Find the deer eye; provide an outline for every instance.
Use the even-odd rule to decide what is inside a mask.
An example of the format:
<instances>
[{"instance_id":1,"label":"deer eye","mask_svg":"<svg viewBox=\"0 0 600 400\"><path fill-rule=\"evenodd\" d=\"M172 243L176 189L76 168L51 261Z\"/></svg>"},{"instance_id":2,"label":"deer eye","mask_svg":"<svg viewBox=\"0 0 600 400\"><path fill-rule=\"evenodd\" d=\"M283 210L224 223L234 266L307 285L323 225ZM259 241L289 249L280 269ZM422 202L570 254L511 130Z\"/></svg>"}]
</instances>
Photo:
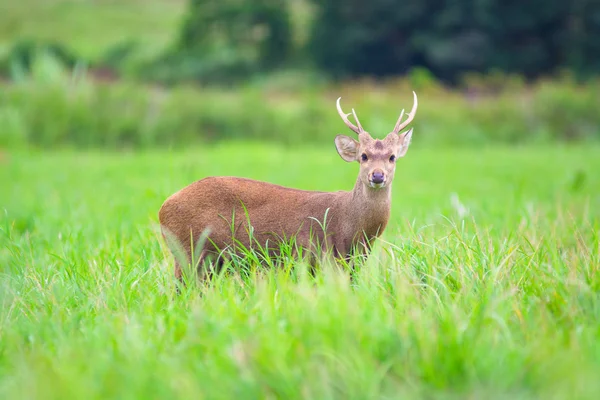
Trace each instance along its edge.
<instances>
[{"instance_id":1,"label":"deer eye","mask_svg":"<svg viewBox=\"0 0 600 400\"><path fill-rule=\"evenodd\" d=\"M390 162L395 162L396 158L395 155L391 155L389 159Z\"/></svg>"},{"instance_id":2,"label":"deer eye","mask_svg":"<svg viewBox=\"0 0 600 400\"><path fill-rule=\"evenodd\" d=\"M364 153L361 155L361 160L363 161L367 161L368 159L367 155Z\"/></svg>"}]
</instances>

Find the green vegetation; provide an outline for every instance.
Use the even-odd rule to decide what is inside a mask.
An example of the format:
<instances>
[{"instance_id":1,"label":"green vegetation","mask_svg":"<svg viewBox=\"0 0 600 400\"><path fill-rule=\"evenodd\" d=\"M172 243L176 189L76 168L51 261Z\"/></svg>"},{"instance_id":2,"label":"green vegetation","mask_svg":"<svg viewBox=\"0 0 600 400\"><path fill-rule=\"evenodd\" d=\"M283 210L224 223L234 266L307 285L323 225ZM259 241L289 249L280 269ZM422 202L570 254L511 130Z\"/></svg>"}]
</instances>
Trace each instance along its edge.
<instances>
[{"instance_id":1,"label":"green vegetation","mask_svg":"<svg viewBox=\"0 0 600 400\"><path fill-rule=\"evenodd\" d=\"M594 77L600 70L600 8L595 0L568 2L557 0L531 0L527 5L509 4L501 0L441 2L437 1L405 0L400 5L386 0L358 1L268 0L224 1L200 0L107 0L97 1L75 0L24 0L0 5L0 75L9 75L10 65L21 61L21 52L29 53L32 47L59 47L58 53L66 53L97 68L108 68L130 78L163 83L194 81L225 84L266 74L275 69L314 69L314 73L332 77L363 76L395 76L409 72L416 67L425 68L439 79L458 85L466 72L490 73L496 71L521 74L529 78L545 77L569 70L580 78Z\"/></svg>"},{"instance_id":2,"label":"green vegetation","mask_svg":"<svg viewBox=\"0 0 600 400\"><path fill-rule=\"evenodd\" d=\"M0 158L0 334L0 398L96 398L392 398L425 396L429 398L598 398L600 365L598 319L600 315L599 233L600 225L600 161L597 147L501 148L480 151L423 149L417 130L409 154L398 164L391 224L369 262L363 267L353 288L342 275L326 267L313 283L297 264L294 271L258 271L221 277L211 288L192 288L175 297L171 260L158 234L156 214L164 198L183 186L208 174L239 175L307 189L324 190L350 189L358 169L341 161L332 147L289 150L273 146L232 144L188 149L182 152L151 151L134 153L4 152Z\"/></svg>"},{"instance_id":3,"label":"green vegetation","mask_svg":"<svg viewBox=\"0 0 600 400\"><path fill-rule=\"evenodd\" d=\"M492 47L500 58L515 62L519 74L550 70L557 56L576 72L597 69L598 17L587 1L490 12L499 1L478 2L483 14L463 9L465 2L453 2L444 13L430 12L424 33L416 29L424 21L405 11L417 2L409 1L378 19L378 8L390 1L370 1L358 20L336 1L319 2L296 0L289 2L290 20L269 0L242 3L263 6L266 14L241 12L237 1L213 2L225 7L249 30L250 53L241 54L237 29L224 39L218 23L210 28L211 40L194 49L199 19L187 13L185 0L24 0L2 2L0 10L0 399L128 398L522 398L599 398L600 394L600 296L600 157L600 80L576 81L577 72L526 83L520 75L494 74L461 76L460 86L448 89L432 76L455 77L472 59L452 50L457 46L483 58ZM346 275L327 265L312 279L301 264L288 258L280 270L257 265L253 253L207 287L191 286L176 296L172 259L158 231L157 210L169 194L206 175L238 175L311 190L351 189L358 169L341 161L332 144L335 134L348 133L334 108L339 95L345 110L356 109L364 126L378 139L390 131L401 109L412 107L412 89L420 96L412 147L397 167L391 224L351 286ZM404 78L327 82L321 72L388 74L381 66L410 71ZM277 41L264 30L264 23L285 32L286 51L277 52ZM387 54L381 44L406 38L405 53ZM510 24L489 37L490 15ZM223 74L210 85L190 85L190 80L217 74ZM318 39L333 26L337 41ZM187 20L188 48L178 54L185 38ZM388 29L399 24L410 33ZM484 63L468 69L487 70Z\"/></svg>"},{"instance_id":4,"label":"green vegetation","mask_svg":"<svg viewBox=\"0 0 600 400\"><path fill-rule=\"evenodd\" d=\"M60 44L74 52L80 57L87 60L97 60L111 49L128 42L136 42L142 48L144 53L156 54L172 43L185 9L185 0L102 0L98 1L78 0L21 0L19 1L5 1L0 4L0 48L8 49L15 43L22 40L31 40L41 43L55 42Z\"/></svg>"},{"instance_id":5,"label":"green vegetation","mask_svg":"<svg viewBox=\"0 0 600 400\"><path fill-rule=\"evenodd\" d=\"M32 68L34 75L7 87L0 93L0 146L15 147L30 145L43 148L70 147L125 147L187 146L191 144L230 140L265 140L296 145L303 143L330 143L331 135L345 128L335 109L335 100L341 95L344 109L355 108L367 130L380 137L391 130L402 108L409 109L412 105L412 89L419 94L419 110L414 125L422 144L450 146L464 145L477 146L500 143L546 143L558 141L598 141L600 137L600 81L580 85L567 78L526 85L514 77L496 76L483 79L470 78L465 93L444 88L425 75L415 73L406 78L377 83L367 81L342 84L314 84L310 86L299 84L294 75L274 77L264 81L254 81L234 89L200 88L180 85L166 89L121 81L108 84L87 79L84 72L65 73L51 57L45 57Z\"/></svg>"},{"instance_id":6,"label":"green vegetation","mask_svg":"<svg viewBox=\"0 0 600 400\"><path fill-rule=\"evenodd\" d=\"M600 7L596 0L569 2L558 0L530 0L526 3L491 0L478 1L468 0L441 1L409 0L394 2L387 0L311 0L318 11L311 38L311 54L321 68L336 75L398 75L418 66L427 68L439 78L455 82L466 72L489 72L494 70L522 74L530 78L553 74L562 69L568 69L582 76L600 73Z\"/></svg>"},{"instance_id":7,"label":"green vegetation","mask_svg":"<svg viewBox=\"0 0 600 400\"><path fill-rule=\"evenodd\" d=\"M332 133L341 130L341 122L335 111L335 99L342 95L344 107L356 108L368 130L378 135L389 131L401 108L410 106L411 91L416 90L421 101L414 129L422 135L423 145L474 146L502 143L548 143L558 141L598 141L600 121L600 81L590 79L582 85L570 73L526 83L521 76L499 73L463 76L460 87L449 89L438 82L427 69L414 68L403 78L330 83L317 71L302 68L302 61L296 68L244 77L243 83L230 77L229 68L248 67L245 72L269 69L283 61L277 56L289 53L275 51L280 36L251 36L243 46L239 43L240 29L260 32L266 18L296 47L309 40L311 14L316 12L309 1L297 0L288 4L292 17L290 22L269 0L256 0L252 3L224 2L195 19L192 11L184 18L184 2L151 1L142 3L137 0L90 2L25 0L4 5L5 12L0 13L1 39L10 57L3 61L0 53L0 74L7 71L10 79L0 92L0 148L37 147L119 148L178 147L227 140L275 141L296 146L302 142L327 143ZM228 87L190 85L198 68L213 75L214 83L228 82ZM220 37L221 15L230 15L242 21L225 37ZM192 1L192 10L207 10L205 1ZM167 87L140 81L149 78L172 83ZM207 48L224 58L210 59ZM84 53L91 66L78 62ZM57 41L51 48L39 43ZM312 58L306 52L292 56ZM183 32L176 21L185 21ZM251 50L247 53L238 51L240 46ZM86 26L80 33L76 22ZM200 53L202 62L193 61Z\"/></svg>"},{"instance_id":8,"label":"green vegetation","mask_svg":"<svg viewBox=\"0 0 600 400\"><path fill-rule=\"evenodd\" d=\"M286 2L267 0L253 0L242 2L235 0L223 0L218 3L202 0L191 0L185 22L182 26L178 49L189 57L197 59L200 65L194 73L201 76L210 75L212 79L220 75L225 82L233 76L241 76L254 72L271 70L289 59L289 52L292 46L292 28ZM168 59L167 64L173 63L173 59Z\"/></svg>"}]
</instances>

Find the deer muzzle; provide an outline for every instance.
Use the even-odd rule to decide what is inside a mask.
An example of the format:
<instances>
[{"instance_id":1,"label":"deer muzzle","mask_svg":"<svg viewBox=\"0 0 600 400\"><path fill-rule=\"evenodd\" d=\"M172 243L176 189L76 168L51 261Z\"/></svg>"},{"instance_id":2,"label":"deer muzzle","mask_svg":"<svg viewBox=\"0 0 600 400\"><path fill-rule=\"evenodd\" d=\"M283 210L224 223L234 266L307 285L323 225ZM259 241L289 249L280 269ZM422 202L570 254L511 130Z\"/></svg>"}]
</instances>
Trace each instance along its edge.
<instances>
[{"instance_id":1,"label":"deer muzzle","mask_svg":"<svg viewBox=\"0 0 600 400\"><path fill-rule=\"evenodd\" d=\"M385 175L383 171L379 170L374 170L371 175L369 180L371 184L371 186L375 187L379 187L383 185L385 181Z\"/></svg>"}]
</instances>

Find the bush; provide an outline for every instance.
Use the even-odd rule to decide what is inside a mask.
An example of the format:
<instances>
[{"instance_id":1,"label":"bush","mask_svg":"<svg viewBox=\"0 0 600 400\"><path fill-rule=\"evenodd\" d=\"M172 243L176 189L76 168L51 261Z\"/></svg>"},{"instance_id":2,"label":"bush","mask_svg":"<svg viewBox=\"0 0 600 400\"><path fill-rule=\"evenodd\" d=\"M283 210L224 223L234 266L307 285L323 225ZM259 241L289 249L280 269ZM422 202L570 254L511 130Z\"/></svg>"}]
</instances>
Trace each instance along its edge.
<instances>
[{"instance_id":1,"label":"bush","mask_svg":"<svg viewBox=\"0 0 600 400\"><path fill-rule=\"evenodd\" d=\"M41 55L49 55L58 60L60 64L72 68L75 66L78 60L75 54L60 43L39 41L27 39L23 39L15 42L6 53L0 57L0 75L8 76L12 76L16 74L21 75L32 73L32 70L36 64L36 58Z\"/></svg>"},{"instance_id":2,"label":"bush","mask_svg":"<svg viewBox=\"0 0 600 400\"><path fill-rule=\"evenodd\" d=\"M574 85L568 77L564 82L544 81L538 84L533 96L533 104L539 130L554 140L565 140L569 141L586 140L600 137L600 89L600 85L597 83L585 88Z\"/></svg>"},{"instance_id":3,"label":"bush","mask_svg":"<svg viewBox=\"0 0 600 400\"><path fill-rule=\"evenodd\" d=\"M286 3L275 0L252 0L243 2L236 0L190 0L189 9L179 34L178 44L157 59L147 63L142 73L144 77L169 83L194 80L206 83L224 83L247 78L255 74L273 70L282 66L288 59L292 51L292 28Z\"/></svg>"},{"instance_id":4,"label":"bush","mask_svg":"<svg viewBox=\"0 0 600 400\"><path fill-rule=\"evenodd\" d=\"M241 140L272 141L289 145L310 144L330 144L337 133L350 134L335 111L335 99L341 95L344 110L356 109L364 127L380 139L391 130L402 108L409 109L412 105L412 89L419 94L419 112L414 124L416 140L421 145L466 145L477 146L488 143L517 143L586 140L600 140L600 81L582 87L567 77L552 81L546 80L527 86L517 79L496 75L488 81L484 78L470 79L466 92L445 89L419 70L406 79L375 83L366 80L344 85L290 85L284 78L282 86L264 80L234 90L214 89L180 85L167 89L126 82L100 83L89 80L81 73L74 75L60 69L48 58L32 69L37 72L31 77L7 86L0 91L0 145L9 147L27 144L46 148L60 146L117 148L121 147L186 146L193 143Z\"/></svg>"}]
</instances>

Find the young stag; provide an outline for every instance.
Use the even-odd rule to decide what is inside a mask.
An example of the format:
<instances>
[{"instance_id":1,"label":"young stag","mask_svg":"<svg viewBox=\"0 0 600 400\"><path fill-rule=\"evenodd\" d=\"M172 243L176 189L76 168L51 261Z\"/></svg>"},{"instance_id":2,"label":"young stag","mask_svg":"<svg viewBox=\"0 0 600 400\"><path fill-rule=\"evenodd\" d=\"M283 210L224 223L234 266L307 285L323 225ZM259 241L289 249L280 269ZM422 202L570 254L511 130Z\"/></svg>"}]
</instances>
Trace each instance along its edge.
<instances>
[{"instance_id":1,"label":"young stag","mask_svg":"<svg viewBox=\"0 0 600 400\"><path fill-rule=\"evenodd\" d=\"M375 239L381 235L389 221L391 204L391 189L397 159L405 155L411 141L412 129L400 133L414 119L418 103L414 92L414 102L411 110L403 122L404 109L400 114L393 130L382 140L372 138L362 127L355 112L345 114L340 107L340 98L337 99L337 110L344 123L359 136L357 140L344 135L335 136L335 146L342 159L347 162L359 162L360 170L354 188L350 191L326 192L300 190L238 177L208 177L195 182L175 193L166 200L158 212L162 233L175 257L175 276L181 280L182 274L181 261L171 246L175 245L183 251L184 261L188 264L193 263L199 274L204 275L203 262L211 257L218 267L229 254L242 254L239 250L256 246L276 252L282 240L295 239L295 245L316 257L324 253L331 254L338 259L348 259L355 253L366 255ZM356 125L347 118L353 114ZM192 248L199 242L201 249Z\"/></svg>"}]
</instances>

